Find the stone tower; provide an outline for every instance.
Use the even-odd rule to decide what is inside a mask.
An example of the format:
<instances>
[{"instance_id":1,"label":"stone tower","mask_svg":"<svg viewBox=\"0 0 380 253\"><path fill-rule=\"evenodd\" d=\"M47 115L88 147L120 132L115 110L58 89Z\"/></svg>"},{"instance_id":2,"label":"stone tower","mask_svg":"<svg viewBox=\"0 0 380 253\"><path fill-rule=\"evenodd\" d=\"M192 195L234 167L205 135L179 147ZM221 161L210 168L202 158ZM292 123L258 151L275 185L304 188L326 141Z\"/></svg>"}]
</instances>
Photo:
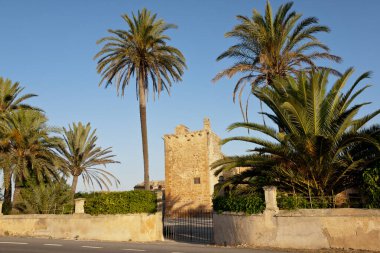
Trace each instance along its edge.
<instances>
[{"instance_id":1,"label":"stone tower","mask_svg":"<svg viewBox=\"0 0 380 253\"><path fill-rule=\"evenodd\" d=\"M197 209L212 210L212 197L214 186L217 182L217 178L210 169L211 164L222 157L220 143L220 139L216 134L211 131L210 120L206 118L204 121L204 126L202 130L190 132L188 128L183 125L178 125L175 130L175 134L169 134L164 136L165 153L165 205L167 211L184 210L192 210Z\"/></svg>"}]
</instances>

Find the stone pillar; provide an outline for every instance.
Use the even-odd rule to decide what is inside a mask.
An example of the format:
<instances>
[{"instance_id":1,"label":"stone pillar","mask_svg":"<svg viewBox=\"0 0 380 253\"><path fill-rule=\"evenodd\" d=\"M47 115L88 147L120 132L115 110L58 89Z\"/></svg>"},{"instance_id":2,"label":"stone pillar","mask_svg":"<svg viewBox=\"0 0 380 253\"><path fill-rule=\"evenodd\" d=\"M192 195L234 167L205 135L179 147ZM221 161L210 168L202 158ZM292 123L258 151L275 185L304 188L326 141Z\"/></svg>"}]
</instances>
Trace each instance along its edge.
<instances>
[{"instance_id":1,"label":"stone pillar","mask_svg":"<svg viewBox=\"0 0 380 253\"><path fill-rule=\"evenodd\" d=\"M84 208L85 198L79 198L75 199L75 214L84 214L85 212L84 213Z\"/></svg>"},{"instance_id":2,"label":"stone pillar","mask_svg":"<svg viewBox=\"0 0 380 253\"><path fill-rule=\"evenodd\" d=\"M2 209L3 201L0 201L0 215L4 215L2 213Z\"/></svg>"},{"instance_id":3,"label":"stone pillar","mask_svg":"<svg viewBox=\"0 0 380 253\"><path fill-rule=\"evenodd\" d=\"M156 191L157 205L157 212L162 212L163 210L163 201L162 196L163 198L163 192L161 191Z\"/></svg>"},{"instance_id":4,"label":"stone pillar","mask_svg":"<svg viewBox=\"0 0 380 253\"><path fill-rule=\"evenodd\" d=\"M278 206L277 205L277 198L276 200L277 192L276 194L277 187L273 186L266 186L264 187L263 187L265 195L265 201L266 207L265 211L273 211L277 213L279 210Z\"/></svg>"}]
</instances>

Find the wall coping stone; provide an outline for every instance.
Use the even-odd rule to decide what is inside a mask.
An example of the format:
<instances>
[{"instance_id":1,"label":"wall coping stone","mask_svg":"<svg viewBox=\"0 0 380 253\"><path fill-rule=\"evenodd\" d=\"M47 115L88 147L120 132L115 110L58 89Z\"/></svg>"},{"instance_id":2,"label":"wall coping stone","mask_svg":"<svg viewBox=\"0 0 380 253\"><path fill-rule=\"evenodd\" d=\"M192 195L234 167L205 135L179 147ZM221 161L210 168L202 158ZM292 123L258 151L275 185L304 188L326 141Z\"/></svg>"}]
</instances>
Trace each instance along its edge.
<instances>
[{"instance_id":1,"label":"wall coping stone","mask_svg":"<svg viewBox=\"0 0 380 253\"><path fill-rule=\"evenodd\" d=\"M331 217L340 216L353 216L357 217L366 216L379 216L380 218L380 209L367 209L347 208L337 208L333 209L308 209L286 210L281 210L274 216L277 217L320 217L333 216Z\"/></svg>"},{"instance_id":2,"label":"wall coping stone","mask_svg":"<svg viewBox=\"0 0 380 253\"><path fill-rule=\"evenodd\" d=\"M30 214L8 215L1 215L0 219L37 219L41 218L52 219L70 219L101 218L119 217L132 216L149 216L154 215L161 214L161 212L156 212L158 213L142 213L120 214L109 214L97 215L83 214L79 215L74 213L75 214Z\"/></svg>"},{"instance_id":3,"label":"wall coping stone","mask_svg":"<svg viewBox=\"0 0 380 253\"><path fill-rule=\"evenodd\" d=\"M274 217L329 217L327 216L336 217L340 216L345 217L353 217L351 216L360 217L367 217L380 216L380 209L368 209L346 208L336 208L334 209L308 209L286 210L280 210L279 213L274 214ZM242 212L230 212L226 211L221 213L215 212L213 213L216 215L240 216L255 216L259 217L263 216L263 213L257 214L249 214Z\"/></svg>"},{"instance_id":4,"label":"wall coping stone","mask_svg":"<svg viewBox=\"0 0 380 253\"><path fill-rule=\"evenodd\" d=\"M225 211L221 213L215 212L213 213L216 215L222 215L237 216L255 216L259 217L263 216L263 213L255 214L249 214L242 212L233 212Z\"/></svg>"}]
</instances>

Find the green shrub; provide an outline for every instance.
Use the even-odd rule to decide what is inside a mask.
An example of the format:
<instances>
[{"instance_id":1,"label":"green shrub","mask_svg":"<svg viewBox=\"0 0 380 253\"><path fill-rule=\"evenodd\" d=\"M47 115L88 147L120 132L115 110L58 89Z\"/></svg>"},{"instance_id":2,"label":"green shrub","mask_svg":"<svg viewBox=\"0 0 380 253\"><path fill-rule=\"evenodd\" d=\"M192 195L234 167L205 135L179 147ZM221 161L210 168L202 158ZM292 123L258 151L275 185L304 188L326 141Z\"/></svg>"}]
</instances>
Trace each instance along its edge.
<instances>
[{"instance_id":1,"label":"green shrub","mask_svg":"<svg viewBox=\"0 0 380 253\"><path fill-rule=\"evenodd\" d=\"M72 198L70 187L64 180L60 180L55 182L50 183L46 183L36 184L32 182L28 182L26 187L20 190L20 202L15 204L15 208L21 213L32 214L65 214L72 213L73 209Z\"/></svg>"},{"instance_id":2,"label":"green shrub","mask_svg":"<svg viewBox=\"0 0 380 253\"><path fill-rule=\"evenodd\" d=\"M220 212L226 211L235 212L243 212L249 214L253 214L262 213L265 208L265 202L263 196L259 194L255 193L250 193L252 194L243 195L229 194L225 196L218 196L213 199L213 207L215 211Z\"/></svg>"},{"instance_id":3,"label":"green shrub","mask_svg":"<svg viewBox=\"0 0 380 253\"><path fill-rule=\"evenodd\" d=\"M380 168L369 168L364 171L363 175L363 179L364 183L362 187L367 198L366 203L366 207L371 208L380 208Z\"/></svg>"},{"instance_id":4,"label":"green shrub","mask_svg":"<svg viewBox=\"0 0 380 253\"><path fill-rule=\"evenodd\" d=\"M300 209L313 209L328 208L332 208L334 205L332 197L314 197L308 198L310 197L299 195L287 195L283 193L279 193L277 198L277 202L279 209L291 210Z\"/></svg>"},{"instance_id":5,"label":"green shrub","mask_svg":"<svg viewBox=\"0 0 380 253\"><path fill-rule=\"evenodd\" d=\"M157 209L157 204L155 192L139 190L137 191L111 192L80 193L76 194L74 198L84 198L86 199L84 207L85 213L93 215L108 214L118 214L141 213L154 213Z\"/></svg>"}]
</instances>

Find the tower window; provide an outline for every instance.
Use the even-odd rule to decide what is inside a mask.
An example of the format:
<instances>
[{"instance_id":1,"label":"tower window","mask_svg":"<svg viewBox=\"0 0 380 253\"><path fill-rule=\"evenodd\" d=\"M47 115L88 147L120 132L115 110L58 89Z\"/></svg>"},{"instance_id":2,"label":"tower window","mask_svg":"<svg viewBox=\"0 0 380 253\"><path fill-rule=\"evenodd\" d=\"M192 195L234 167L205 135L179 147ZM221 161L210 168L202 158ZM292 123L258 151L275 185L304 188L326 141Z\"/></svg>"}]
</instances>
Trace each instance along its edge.
<instances>
[{"instance_id":1,"label":"tower window","mask_svg":"<svg viewBox=\"0 0 380 253\"><path fill-rule=\"evenodd\" d=\"M200 184L200 177L195 177L194 180L194 184Z\"/></svg>"}]
</instances>

